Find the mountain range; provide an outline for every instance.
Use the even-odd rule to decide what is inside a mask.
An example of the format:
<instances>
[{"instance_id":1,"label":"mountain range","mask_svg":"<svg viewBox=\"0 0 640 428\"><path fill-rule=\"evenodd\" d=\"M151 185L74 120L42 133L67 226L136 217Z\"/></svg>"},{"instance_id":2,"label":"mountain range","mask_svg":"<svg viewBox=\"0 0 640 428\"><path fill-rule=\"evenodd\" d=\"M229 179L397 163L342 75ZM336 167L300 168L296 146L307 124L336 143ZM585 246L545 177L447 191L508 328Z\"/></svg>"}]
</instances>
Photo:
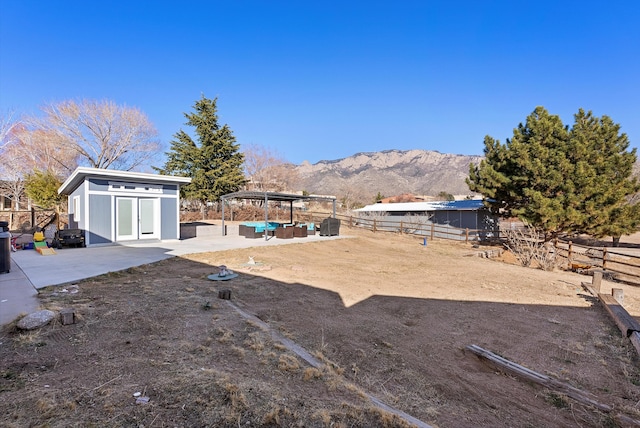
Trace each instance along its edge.
<instances>
[{"instance_id":1,"label":"mountain range","mask_svg":"<svg viewBox=\"0 0 640 428\"><path fill-rule=\"evenodd\" d=\"M445 154L436 151L420 150L387 150L379 152L358 153L352 156L336 160L323 160L313 164L306 161L295 167L300 179L301 188L312 194L330 194L338 196L351 195L359 195L366 199L377 195L392 196L408 193L419 195L436 195L441 192L457 195L467 195L471 194L464 180L468 177L470 163L478 164L484 156Z\"/></svg>"}]
</instances>

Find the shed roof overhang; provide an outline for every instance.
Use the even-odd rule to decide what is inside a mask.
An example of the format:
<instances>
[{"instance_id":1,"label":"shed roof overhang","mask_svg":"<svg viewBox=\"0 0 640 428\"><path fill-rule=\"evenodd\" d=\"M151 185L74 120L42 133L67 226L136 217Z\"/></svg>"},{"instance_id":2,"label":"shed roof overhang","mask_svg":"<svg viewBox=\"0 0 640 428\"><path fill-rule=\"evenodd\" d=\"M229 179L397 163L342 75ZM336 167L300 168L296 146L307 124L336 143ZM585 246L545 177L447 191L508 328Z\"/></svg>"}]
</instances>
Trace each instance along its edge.
<instances>
[{"instance_id":1,"label":"shed roof overhang","mask_svg":"<svg viewBox=\"0 0 640 428\"><path fill-rule=\"evenodd\" d=\"M78 167L58 189L58 194L68 195L72 193L86 178L91 177L106 179L113 179L162 184L187 184L191 182L191 178L185 177L172 176L137 172L117 170L113 170L85 167Z\"/></svg>"}]
</instances>

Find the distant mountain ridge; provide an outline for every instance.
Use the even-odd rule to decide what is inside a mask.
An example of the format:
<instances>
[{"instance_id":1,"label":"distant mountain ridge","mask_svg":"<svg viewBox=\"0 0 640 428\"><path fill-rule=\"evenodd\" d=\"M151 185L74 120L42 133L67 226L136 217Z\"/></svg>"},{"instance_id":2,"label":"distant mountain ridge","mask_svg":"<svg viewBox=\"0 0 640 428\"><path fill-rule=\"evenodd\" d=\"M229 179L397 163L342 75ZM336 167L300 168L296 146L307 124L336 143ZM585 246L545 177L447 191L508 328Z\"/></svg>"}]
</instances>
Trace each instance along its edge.
<instances>
[{"instance_id":1,"label":"distant mountain ridge","mask_svg":"<svg viewBox=\"0 0 640 428\"><path fill-rule=\"evenodd\" d=\"M465 182L471 163L478 164L484 156L448 154L433 151L417 150L397 150L357 153L352 156L335 160L323 160L313 164L306 161L295 167L301 179L302 189L314 194L330 194L341 196L348 192L361 194L365 197L380 194L387 196L409 193L421 195L435 195L442 191L456 195L471 194Z\"/></svg>"}]
</instances>

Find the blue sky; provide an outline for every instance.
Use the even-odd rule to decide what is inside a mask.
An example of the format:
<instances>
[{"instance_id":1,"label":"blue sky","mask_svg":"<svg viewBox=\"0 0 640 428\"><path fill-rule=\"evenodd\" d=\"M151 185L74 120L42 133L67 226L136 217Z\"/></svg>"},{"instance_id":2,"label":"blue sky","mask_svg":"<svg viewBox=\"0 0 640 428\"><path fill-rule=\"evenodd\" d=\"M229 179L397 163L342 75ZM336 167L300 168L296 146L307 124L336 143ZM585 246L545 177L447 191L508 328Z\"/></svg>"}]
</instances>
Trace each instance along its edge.
<instances>
[{"instance_id":1,"label":"blue sky","mask_svg":"<svg viewBox=\"0 0 640 428\"><path fill-rule=\"evenodd\" d=\"M179 128L189 132L183 116L200 96L217 97L220 121L229 125L241 145L262 145L295 163L337 159L361 152L421 149L460 154L482 154L485 134L504 141L537 105L542 105L570 126L579 107L612 118L630 138L632 148L640 146L640 5L634 1L444 1L257 1L110 2L7 0L0 3L0 110L36 114L43 103L82 98L109 99L121 105L134 106L146 113L157 129L165 148Z\"/></svg>"}]
</instances>

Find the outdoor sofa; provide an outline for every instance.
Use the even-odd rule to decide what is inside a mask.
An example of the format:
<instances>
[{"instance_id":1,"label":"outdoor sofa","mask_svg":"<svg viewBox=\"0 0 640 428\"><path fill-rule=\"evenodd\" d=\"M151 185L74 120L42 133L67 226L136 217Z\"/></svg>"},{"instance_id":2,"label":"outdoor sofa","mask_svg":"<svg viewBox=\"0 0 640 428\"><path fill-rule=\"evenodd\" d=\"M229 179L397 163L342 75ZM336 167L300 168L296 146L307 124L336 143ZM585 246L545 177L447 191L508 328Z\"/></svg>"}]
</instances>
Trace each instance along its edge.
<instances>
[{"instance_id":1,"label":"outdoor sofa","mask_svg":"<svg viewBox=\"0 0 640 428\"><path fill-rule=\"evenodd\" d=\"M276 229L280 224L275 222L268 222L266 226L264 222L244 222L239 225L239 235L248 238L258 238L263 237L266 231L269 235L273 236Z\"/></svg>"}]
</instances>

